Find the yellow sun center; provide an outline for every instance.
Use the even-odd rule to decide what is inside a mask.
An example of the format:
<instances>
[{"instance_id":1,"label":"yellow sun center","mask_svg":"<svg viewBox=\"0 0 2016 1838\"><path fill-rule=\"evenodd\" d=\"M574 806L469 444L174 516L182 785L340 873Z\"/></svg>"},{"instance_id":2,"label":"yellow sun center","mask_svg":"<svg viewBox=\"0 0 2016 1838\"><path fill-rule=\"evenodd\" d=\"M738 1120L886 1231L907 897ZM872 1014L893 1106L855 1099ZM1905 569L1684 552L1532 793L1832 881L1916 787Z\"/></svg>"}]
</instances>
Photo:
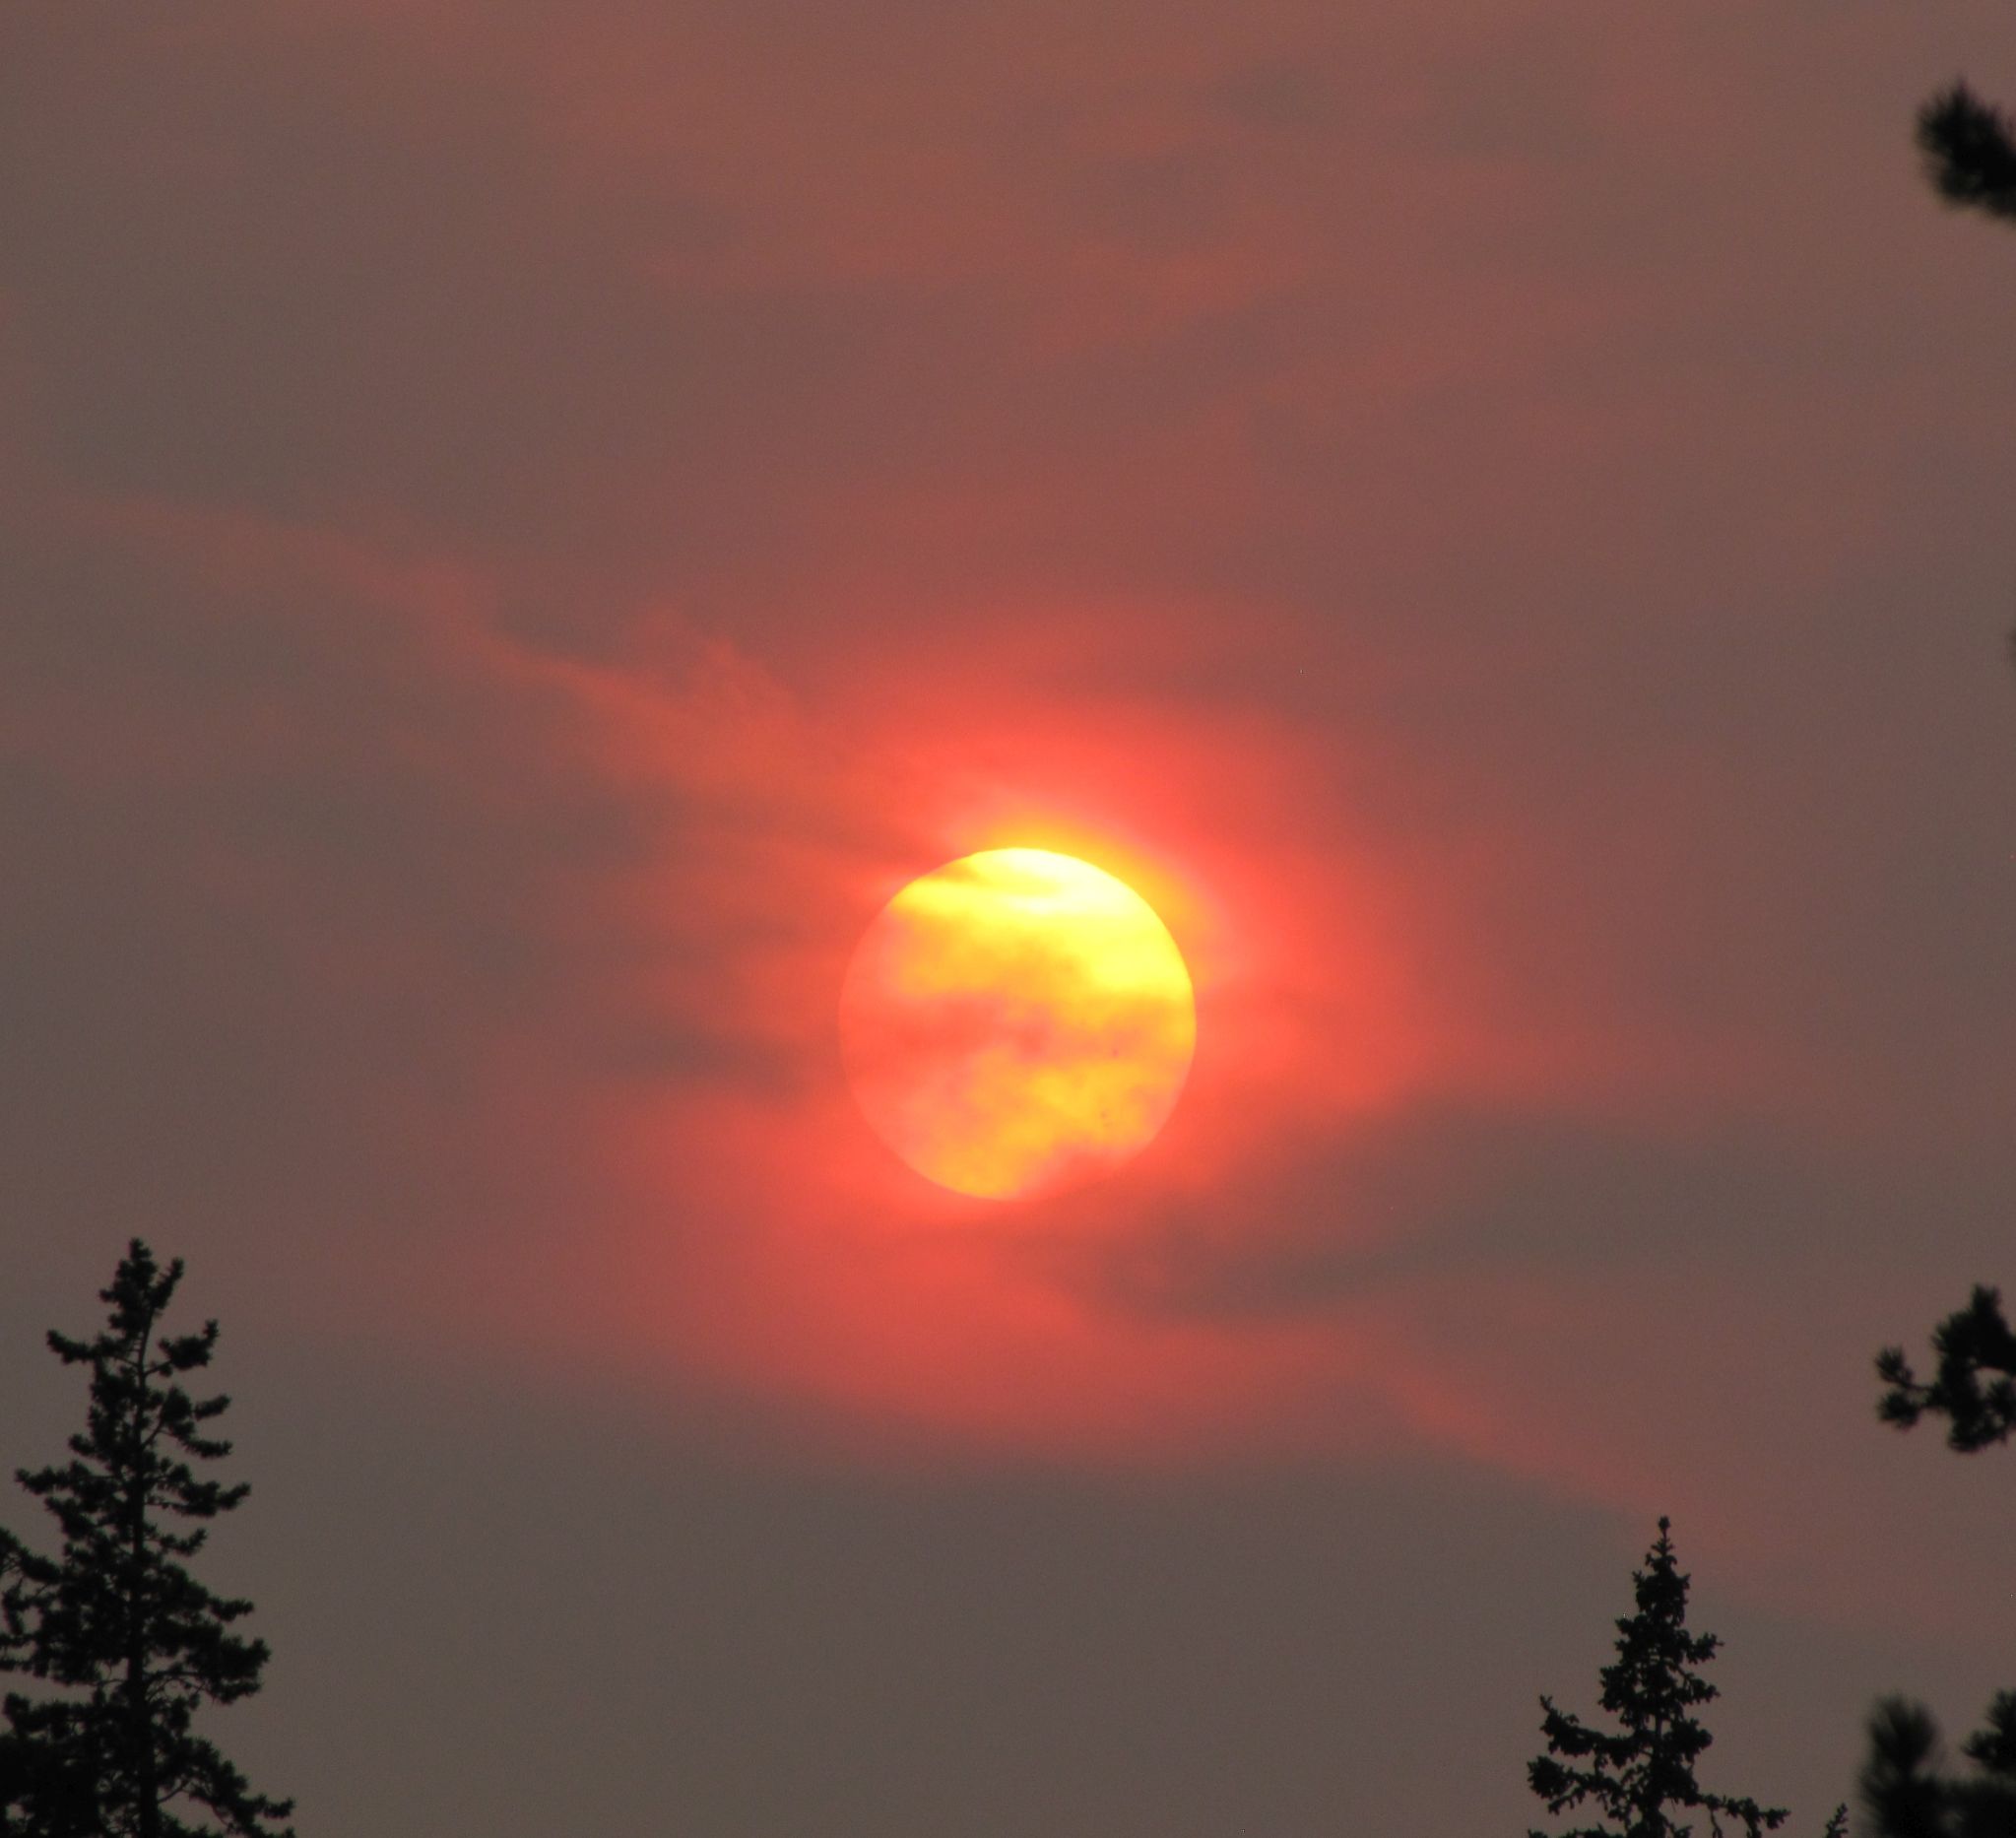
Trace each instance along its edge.
<instances>
[{"instance_id":1,"label":"yellow sun center","mask_svg":"<svg viewBox=\"0 0 2016 1838\"><path fill-rule=\"evenodd\" d=\"M1195 999L1183 955L1155 911L1122 882L1081 860L1048 851L1016 848L971 854L909 883L873 921L849 968L840 1003L842 1043L850 1080L871 1125L912 1168L949 1189L990 1198L1025 1197L1096 1179L1137 1153L1161 1130L1181 1091L1195 1048Z\"/></svg>"}]
</instances>

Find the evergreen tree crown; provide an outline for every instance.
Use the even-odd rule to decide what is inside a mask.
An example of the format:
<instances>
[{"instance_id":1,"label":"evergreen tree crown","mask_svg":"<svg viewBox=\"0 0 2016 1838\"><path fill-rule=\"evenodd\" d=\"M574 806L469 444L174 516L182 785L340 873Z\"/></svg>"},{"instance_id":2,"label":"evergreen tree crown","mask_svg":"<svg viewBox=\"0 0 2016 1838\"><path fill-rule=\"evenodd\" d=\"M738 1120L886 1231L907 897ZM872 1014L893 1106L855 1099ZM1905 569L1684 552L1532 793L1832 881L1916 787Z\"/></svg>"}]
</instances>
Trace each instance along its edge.
<instances>
[{"instance_id":1,"label":"evergreen tree crown","mask_svg":"<svg viewBox=\"0 0 2016 1838\"><path fill-rule=\"evenodd\" d=\"M205 1429L228 1408L228 1397L193 1398L182 1379L209 1364L219 1336L216 1321L182 1337L163 1334L160 1322L184 1274L179 1259L163 1268L143 1241L134 1239L101 1299L109 1309L105 1328L88 1341L50 1332L47 1343L62 1361L91 1371L86 1428L69 1439L70 1461L16 1477L54 1518L60 1537L57 1554L46 1557L0 1531L0 1668L56 1688L34 1699L11 1693L0 1707L0 1832L13 1812L29 1838L202 1838L221 1829L239 1838L293 1838L280 1827L293 1806L253 1793L241 1773L191 1727L201 1704L238 1701L257 1689L269 1648L231 1631L253 1605L214 1594L185 1568L207 1542L209 1522L240 1505L249 1488L201 1477L194 1464L224 1460L231 1445ZM171 1808L182 1801L203 1807L217 1824L191 1825Z\"/></svg>"},{"instance_id":2,"label":"evergreen tree crown","mask_svg":"<svg viewBox=\"0 0 2016 1838\"><path fill-rule=\"evenodd\" d=\"M1689 1838L1694 1825L1676 1820L1678 1810L1706 1812L1710 1830L1720 1838L1726 1818L1752 1838L1785 1822L1787 1811L1746 1799L1704 1792L1696 1779L1695 1763L1714 1739L1693 1713L1720 1693L1697 1670L1714 1658L1720 1644L1713 1634L1690 1634L1685 1626L1689 1579L1678 1567L1668 1519L1662 1517L1643 1568L1633 1573L1636 1612L1617 1620L1616 1661L1600 1671L1600 1706L1620 1728L1614 1733L1590 1725L1541 1696L1547 1753L1528 1764L1528 1784L1554 1816L1591 1806L1598 1822L1575 1827L1560 1838Z\"/></svg>"}]
</instances>

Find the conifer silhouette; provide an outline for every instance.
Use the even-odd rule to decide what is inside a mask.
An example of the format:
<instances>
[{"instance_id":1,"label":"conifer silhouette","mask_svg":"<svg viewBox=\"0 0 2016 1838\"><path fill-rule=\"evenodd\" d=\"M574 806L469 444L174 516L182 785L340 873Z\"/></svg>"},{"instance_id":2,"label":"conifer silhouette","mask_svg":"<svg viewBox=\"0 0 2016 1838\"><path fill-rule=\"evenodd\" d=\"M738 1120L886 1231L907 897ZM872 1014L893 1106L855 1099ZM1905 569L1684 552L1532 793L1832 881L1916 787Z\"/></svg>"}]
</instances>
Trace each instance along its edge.
<instances>
[{"instance_id":1,"label":"conifer silhouette","mask_svg":"<svg viewBox=\"0 0 2016 1838\"><path fill-rule=\"evenodd\" d=\"M50 1332L48 1344L64 1362L90 1368L88 1427L70 1439L70 1462L16 1477L58 1522L60 1553L46 1557L0 1531L0 1671L26 1675L44 1688L38 1696L7 1695L0 1740L0 1833L15 1838L282 1838L293 1805L264 1798L191 1722L203 1702L233 1702L256 1690L269 1649L230 1630L252 1605L215 1596L184 1567L206 1543L208 1521L238 1506L249 1489L199 1477L190 1463L220 1461L231 1447L205 1430L228 1408L228 1398L192 1399L181 1380L211 1362L218 1324L179 1338L161 1333L160 1320L184 1273L179 1259L163 1270L146 1244L135 1238L102 1298L110 1311L105 1329L87 1342Z\"/></svg>"},{"instance_id":2,"label":"conifer silhouette","mask_svg":"<svg viewBox=\"0 0 2016 1838\"><path fill-rule=\"evenodd\" d=\"M1697 1671L1714 1657L1721 1642L1712 1634L1691 1635L1685 1626L1689 1578L1678 1570L1667 1518L1661 1518L1644 1569L1634 1573L1636 1613L1616 1621L1618 1661L1601 1671L1601 1707L1620 1726L1615 1734L1593 1727L1541 1696L1547 1752L1528 1764L1528 1784L1554 1816L1590 1806L1598 1822L1575 1827L1560 1838L1687 1838L1696 1828L1675 1815L1693 1810L1707 1814L1709 1831L1721 1838L1727 1818L1751 1838L1780 1827L1787 1810L1701 1790L1694 1764L1714 1740L1693 1713L1720 1694ZM1826 1838L1844 1838L1846 1807L1830 1819Z\"/></svg>"}]
</instances>

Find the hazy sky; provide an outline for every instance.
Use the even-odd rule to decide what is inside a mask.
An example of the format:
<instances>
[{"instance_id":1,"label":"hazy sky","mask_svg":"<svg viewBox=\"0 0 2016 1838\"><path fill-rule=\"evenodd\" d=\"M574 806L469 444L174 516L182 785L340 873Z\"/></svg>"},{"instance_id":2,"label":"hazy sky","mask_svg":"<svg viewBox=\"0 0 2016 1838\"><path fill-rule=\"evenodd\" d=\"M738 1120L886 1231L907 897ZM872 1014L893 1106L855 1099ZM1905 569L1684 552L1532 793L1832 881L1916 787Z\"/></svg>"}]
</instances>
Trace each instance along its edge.
<instances>
[{"instance_id":1,"label":"hazy sky","mask_svg":"<svg viewBox=\"0 0 2016 1838\"><path fill-rule=\"evenodd\" d=\"M208 1580L258 1600L269 1687L214 1732L317 1838L524 1838L658 1830L731 1838L1431 1838L1527 1828L1539 1690L1589 1711L1632 1564L1666 1512L1723 1656L1710 1784L1788 1804L1806 1833L1847 1794L1869 1699L1917 1690L1958 1730L2016 1675L2016 1470L1878 1428L1868 1356L2016 1271L2014 547L2016 234L1940 210L1914 165L1912 110L1957 73L2016 101L2016 17L1998 0L1626 6L1615 0L862 0L4 4L0 30L0 1464L47 1460L80 1409L39 1333L86 1326L127 1235L189 1258L188 1313L220 1315L248 1507L218 1536ZM894 887L948 858L1004 841L1082 850L1157 902L1199 978L1197 1071L1164 1137L1118 1181L1029 1208L954 1200L909 1175L863 1127L841 1083L832 1015L850 950Z\"/></svg>"}]
</instances>

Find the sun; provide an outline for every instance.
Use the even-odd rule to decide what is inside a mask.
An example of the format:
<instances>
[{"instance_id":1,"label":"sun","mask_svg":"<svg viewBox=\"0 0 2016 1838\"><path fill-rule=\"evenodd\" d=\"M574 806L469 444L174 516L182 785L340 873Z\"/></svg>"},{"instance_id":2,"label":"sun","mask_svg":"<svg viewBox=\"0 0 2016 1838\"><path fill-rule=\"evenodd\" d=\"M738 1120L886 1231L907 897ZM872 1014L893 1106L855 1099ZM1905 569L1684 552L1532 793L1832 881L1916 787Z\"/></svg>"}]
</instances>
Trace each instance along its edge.
<instances>
[{"instance_id":1,"label":"sun","mask_svg":"<svg viewBox=\"0 0 2016 1838\"><path fill-rule=\"evenodd\" d=\"M912 881L877 915L855 953L840 996L840 1037L850 1082L871 1126L911 1168L948 1189L993 1200L1026 1199L1083 1184L1112 1172L1152 1142L1178 1101L1196 1049L1196 1009L1191 977L1174 938L1148 903L1117 878L1075 857L1037 849L1004 847L969 855Z\"/></svg>"}]
</instances>

